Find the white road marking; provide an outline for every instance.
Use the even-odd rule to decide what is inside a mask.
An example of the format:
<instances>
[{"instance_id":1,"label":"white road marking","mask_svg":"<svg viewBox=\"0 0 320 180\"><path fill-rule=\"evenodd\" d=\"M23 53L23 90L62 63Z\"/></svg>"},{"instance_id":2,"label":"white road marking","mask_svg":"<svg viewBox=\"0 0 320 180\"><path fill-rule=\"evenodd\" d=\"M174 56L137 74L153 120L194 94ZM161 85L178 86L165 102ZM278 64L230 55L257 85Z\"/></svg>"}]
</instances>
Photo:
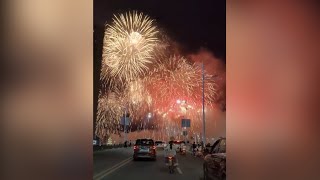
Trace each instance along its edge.
<instances>
[{"instance_id":1,"label":"white road marking","mask_svg":"<svg viewBox=\"0 0 320 180\"><path fill-rule=\"evenodd\" d=\"M108 175L122 167L131 162L131 160L130 160L126 162L113 169L112 169L105 174L98 178L97 180L100 180L106 176L108 176Z\"/></svg>"},{"instance_id":2,"label":"white road marking","mask_svg":"<svg viewBox=\"0 0 320 180\"><path fill-rule=\"evenodd\" d=\"M125 165L132 161L132 157L130 157L126 159L117 164L112 167L101 172L94 176L93 179L98 180L100 180L106 176L120 168Z\"/></svg>"},{"instance_id":3,"label":"white road marking","mask_svg":"<svg viewBox=\"0 0 320 180\"><path fill-rule=\"evenodd\" d=\"M179 173L179 174L183 174L180 168L178 167L176 168Z\"/></svg>"}]
</instances>

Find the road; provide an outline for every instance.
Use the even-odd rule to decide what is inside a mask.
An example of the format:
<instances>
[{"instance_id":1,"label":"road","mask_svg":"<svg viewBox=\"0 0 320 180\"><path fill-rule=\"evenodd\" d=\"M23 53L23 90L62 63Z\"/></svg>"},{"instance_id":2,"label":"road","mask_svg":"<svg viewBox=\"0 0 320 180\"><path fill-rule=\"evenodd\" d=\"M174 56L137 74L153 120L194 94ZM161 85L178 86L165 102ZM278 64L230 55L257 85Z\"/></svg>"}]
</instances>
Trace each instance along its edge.
<instances>
[{"instance_id":1,"label":"road","mask_svg":"<svg viewBox=\"0 0 320 180\"><path fill-rule=\"evenodd\" d=\"M156 180L170 179L179 180L198 180L202 179L202 166L203 160L199 158L193 157L189 152L186 156L179 155L177 156L179 163L179 165L174 174L170 174L168 168L169 167L165 167L163 150L157 148L157 160L155 161L146 160L134 161L132 159L133 151L132 147L130 148L125 148L111 149L103 151L98 152L94 152L94 180L112 180L135 179L145 180L149 179Z\"/></svg>"}]
</instances>

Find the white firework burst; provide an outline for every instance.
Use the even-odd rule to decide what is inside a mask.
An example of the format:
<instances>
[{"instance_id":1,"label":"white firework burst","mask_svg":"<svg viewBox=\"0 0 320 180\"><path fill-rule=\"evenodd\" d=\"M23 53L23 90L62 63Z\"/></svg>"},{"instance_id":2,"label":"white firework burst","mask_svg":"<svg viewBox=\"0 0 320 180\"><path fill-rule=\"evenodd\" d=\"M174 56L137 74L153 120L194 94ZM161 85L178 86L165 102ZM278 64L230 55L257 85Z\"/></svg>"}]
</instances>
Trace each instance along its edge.
<instances>
[{"instance_id":1,"label":"white firework burst","mask_svg":"<svg viewBox=\"0 0 320 180\"><path fill-rule=\"evenodd\" d=\"M106 29L104 38L103 49L103 65L107 66L109 72L107 72L110 76L118 79L123 82L132 80L136 78L145 73L148 69L148 64L152 64L153 51L157 45L158 40L157 36L158 32L157 28L154 22L150 17L136 11L126 12L128 13L118 15L114 15L113 21L110 25L106 25Z\"/></svg>"}]
</instances>

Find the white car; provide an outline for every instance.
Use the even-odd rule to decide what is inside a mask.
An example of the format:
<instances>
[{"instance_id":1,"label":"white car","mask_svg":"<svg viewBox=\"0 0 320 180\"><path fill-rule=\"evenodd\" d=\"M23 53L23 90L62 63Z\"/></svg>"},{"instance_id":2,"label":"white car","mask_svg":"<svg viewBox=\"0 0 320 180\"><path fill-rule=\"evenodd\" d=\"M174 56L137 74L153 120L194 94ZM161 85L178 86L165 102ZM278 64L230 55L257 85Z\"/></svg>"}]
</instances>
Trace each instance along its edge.
<instances>
[{"instance_id":1,"label":"white car","mask_svg":"<svg viewBox=\"0 0 320 180\"><path fill-rule=\"evenodd\" d=\"M184 141L181 141L177 140L179 141L174 141L173 144L173 148L176 149L177 152L179 152L181 147L181 144L185 144Z\"/></svg>"},{"instance_id":2,"label":"white car","mask_svg":"<svg viewBox=\"0 0 320 180\"><path fill-rule=\"evenodd\" d=\"M155 144L157 148L164 148L165 146L164 147L164 142L160 141L155 141Z\"/></svg>"}]
</instances>

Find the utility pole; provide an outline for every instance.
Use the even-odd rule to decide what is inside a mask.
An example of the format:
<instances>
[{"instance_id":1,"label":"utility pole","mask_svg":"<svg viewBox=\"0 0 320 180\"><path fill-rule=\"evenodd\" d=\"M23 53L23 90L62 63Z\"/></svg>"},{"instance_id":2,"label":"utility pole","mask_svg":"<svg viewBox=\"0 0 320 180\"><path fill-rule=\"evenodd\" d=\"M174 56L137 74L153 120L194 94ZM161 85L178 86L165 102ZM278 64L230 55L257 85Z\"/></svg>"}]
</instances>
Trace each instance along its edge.
<instances>
[{"instance_id":1,"label":"utility pole","mask_svg":"<svg viewBox=\"0 0 320 180\"><path fill-rule=\"evenodd\" d=\"M126 115L127 117L127 107L125 107L124 121L124 144L127 139L127 132L126 134L127 127L126 129L127 120Z\"/></svg>"},{"instance_id":2,"label":"utility pole","mask_svg":"<svg viewBox=\"0 0 320 180\"><path fill-rule=\"evenodd\" d=\"M203 109L202 107L203 115L203 129L202 138L204 146L206 143L205 123L205 106L204 101L205 103L204 96L204 86L205 88L204 83L205 78L204 71L204 64L202 61L202 103Z\"/></svg>"}]
</instances>

